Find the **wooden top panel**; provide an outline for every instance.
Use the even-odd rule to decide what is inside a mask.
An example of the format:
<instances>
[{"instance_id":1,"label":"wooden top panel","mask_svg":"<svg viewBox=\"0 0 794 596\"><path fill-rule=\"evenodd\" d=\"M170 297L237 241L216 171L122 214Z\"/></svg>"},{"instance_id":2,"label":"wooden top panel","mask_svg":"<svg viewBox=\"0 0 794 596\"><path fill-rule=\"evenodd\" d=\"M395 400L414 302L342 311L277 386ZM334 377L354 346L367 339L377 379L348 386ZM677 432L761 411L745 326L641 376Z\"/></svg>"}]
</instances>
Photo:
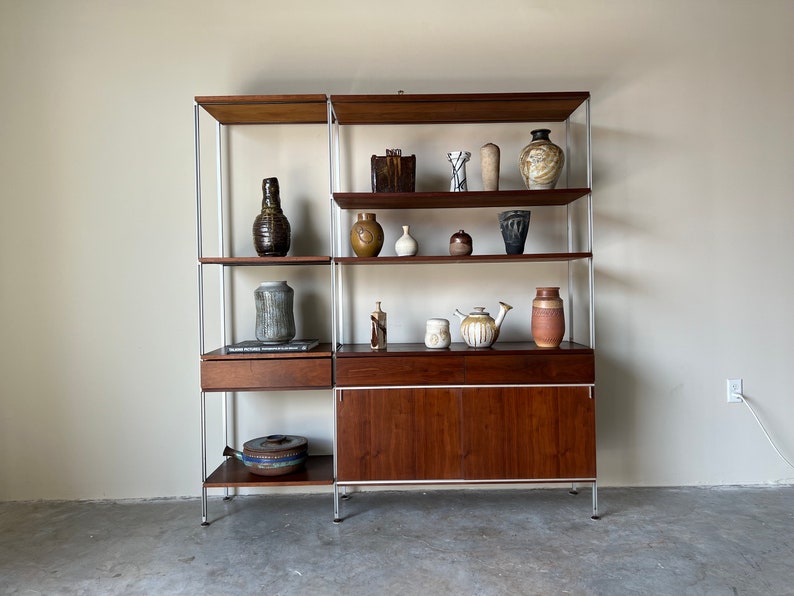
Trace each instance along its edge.
<instances>
[{"instance_id":1,"label":"wooden top panel","mask_svg":"<svg viewBox=\"0 0 794 596\"><path fill-rule=\"evenodd\" d=\"M336 120L341 124L423 124L446 123L541 122L563 122L590 97L589 92L561 92L555 93L443 94L360 95L331 95L330 100ZM328 117L327 106L329 98L323 94L196 96L194 101L222 124L326 123Z\"/></svg>"},{"instance_id":2,"label":"wooden top panel","mask_svg":"<svg viewBox=\"0 0 794 596\"><path fill-rule=\"evenodd\" d=\"M326 94L305 94L303 95L257 95L235 96L197 96L194 101L222 124L295 124L305 123L326 124L328 118Z\"/></svg>"},{"instance_id":3,"label":"wooden top panel","mask_svg":"<svg viewBox=\"0 0 794 596\"><path fill-rule=\"evenodd\" d=\"M566 120L576 109L590 97L589 92L562 92L555 93L447 94L356 95L331 95L330 99L336 120L341 124L414 124L459 123L526 122L557 122Z\"/></svg>"}]
</instances>

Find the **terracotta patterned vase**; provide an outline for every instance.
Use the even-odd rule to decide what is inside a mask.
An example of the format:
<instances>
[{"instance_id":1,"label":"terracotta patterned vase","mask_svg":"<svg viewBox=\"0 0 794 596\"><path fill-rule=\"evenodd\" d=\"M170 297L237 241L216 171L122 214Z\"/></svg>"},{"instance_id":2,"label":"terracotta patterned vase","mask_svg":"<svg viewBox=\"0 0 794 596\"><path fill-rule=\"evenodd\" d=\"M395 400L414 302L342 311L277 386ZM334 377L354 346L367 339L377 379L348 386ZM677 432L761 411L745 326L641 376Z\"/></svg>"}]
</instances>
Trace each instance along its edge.
<instances>
[{"instance_id":1,"label":"terracotta patterned vase","mask_svg":"<svg viewBox=\"0 0 794 596\"><path fill-rule=\"evenodd\" d=\"M532 140L520 153L518 165L526 186L530 190L554 189L561 174L565 160L564 151L549 139L550 129L537 129L532 131Z\"/></svg>"},{"instance_id":2,"label":"terracotta patterned vase","mask_svg":"<svg viewBox=\"0 0 794 596\"><path fill-rule=\"evenodd\" d=\"M384 240L384 234L381 225L377 222L375 213L357 213L357 220L352 227L350 235L350 239L353 250L358 257L377 257L382 248Z\"/></svg>"},{"instance_id":3,"label":"terracotta patterned vase","mask_svg":"<svg viewBox=\"0 0 794 596\"><path fill-rule=\"evenodd\" d=\"M538 287L533 302L531 325L531 330L534 341L538 347L556 348L560 345L565 333L565 325L563 301L559 294L559 287Z\"/></svg>"},{"instance_id":4,"label":"terracotta patterned vase","mask_svg":"<svg viewBox=\"0 0 794 596\"><path fill-rule=\"evenodd\" d=\"M274 177L264 179L262 183L263 198L261 212L257 215L253 224L253 240L256 251L259 256L285 256L289 250L291 241L291 232L290 225L281 208L278 179Z\"/></svg>"}]
</instances>

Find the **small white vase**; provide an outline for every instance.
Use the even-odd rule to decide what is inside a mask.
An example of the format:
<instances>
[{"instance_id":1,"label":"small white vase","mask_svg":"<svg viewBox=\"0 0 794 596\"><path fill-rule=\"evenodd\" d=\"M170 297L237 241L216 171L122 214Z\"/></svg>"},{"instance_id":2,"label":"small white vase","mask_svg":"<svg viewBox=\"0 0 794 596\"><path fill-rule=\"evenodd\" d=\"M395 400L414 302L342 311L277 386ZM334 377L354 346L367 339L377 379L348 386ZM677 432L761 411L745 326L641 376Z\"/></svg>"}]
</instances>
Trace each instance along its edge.
<instances>
[{"instance_id":1,"label":"small white vase","mask_svg":"<svg viewBox=\"0 0 794 596\"><path fill-rule=\"evenodd\" d=\"M398 256L413 256L417 254L418 247L418 243L410 234L408 225L402 225L403 235L395 242L395 251Z\"/></svg>"}]
</instances>

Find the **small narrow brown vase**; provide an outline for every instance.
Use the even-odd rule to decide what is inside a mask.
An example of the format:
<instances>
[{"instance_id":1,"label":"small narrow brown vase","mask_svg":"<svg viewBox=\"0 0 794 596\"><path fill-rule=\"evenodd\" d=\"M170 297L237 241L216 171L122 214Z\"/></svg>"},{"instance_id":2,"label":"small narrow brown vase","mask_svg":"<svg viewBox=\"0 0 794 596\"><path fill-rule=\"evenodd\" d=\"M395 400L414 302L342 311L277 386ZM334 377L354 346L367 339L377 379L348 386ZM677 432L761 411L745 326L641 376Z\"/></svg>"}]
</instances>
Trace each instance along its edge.
<instances>
[{"instance_id":1,"label":"small narrow brown vase","mask_svg":"<svg viewBox=\"0 0 794 596\"><path fill-rule=\"evenodd\" d=\"M559 294L559 287L538 287L533 302L531 325L531 330L534 342L538 347L551 348L559 347L565 334L565 323L563 302Z\"/></svg>"}]
</instances>

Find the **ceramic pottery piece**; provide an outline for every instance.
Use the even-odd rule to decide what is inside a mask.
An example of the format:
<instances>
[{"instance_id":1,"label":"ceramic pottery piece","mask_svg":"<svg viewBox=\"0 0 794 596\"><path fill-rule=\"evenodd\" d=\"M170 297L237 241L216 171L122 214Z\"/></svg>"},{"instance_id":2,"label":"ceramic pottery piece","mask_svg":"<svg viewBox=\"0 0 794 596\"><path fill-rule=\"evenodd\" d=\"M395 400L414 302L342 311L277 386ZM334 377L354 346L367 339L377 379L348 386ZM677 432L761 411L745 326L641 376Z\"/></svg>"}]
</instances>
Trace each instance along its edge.
<instances>
[{"instance_id":1,"label":"ceramic pottery piece","mask_svg":"<svg viewBox=\"0 0 794 596\"><path fill-rule=\"evenodd\" d=\"M289 250L291 241L291 230L290 225L281 208L279 185L277 177L265 178L262 183L263 197L261 211L255 218L252 229L254 246L259 256L285 256Z\"/></svg>"},{"instance_id":2,"label":"ceramic pottery piece","mask_svg":"<svg viewBox=\"0 0 794 596\"><path fill-rule=\"evenodd\" d=\"M500 301L500 311L495 321L483 307L475 307L473 311L466 316L459 310L455 310L453 313L461 319L460 331L463 339L469 347L476 348L486 348L491 346L498 339L500 328L506 314L513 307Z\"/></svg>"},{"instance_id":3,"label":"ceramic pottery piece","mask_svg":"<svg viewBox=\"0 0 794 596\"><path fill-rule=\"evenodd\" d=\"M530 190L554 189L564 166L565 157L563 150L549 139L550 129L537 129L532 131L532 140L520 153L518 165L526 186Z\"/></svg>"},{"instance_id":4,"label":"ceramic pottery piece","mask_svg":"<svg viewBox=\"0 0 794 596\"><path fill-rule=\"evenodd\" d=\"M263 343L272 344L287 343L295 337L296 329L293 310L294 290L284 281L270 281L261 283L254 293L256 309L256 339Z\"/></svg>"},{"instance_id":5,"label":"ceramic pottery piece","mask_svg":"<svg viewBox=\"0 0 794 596\"><path fill-rule=\"evenodd\" d=\"M227 446L222 453L226 456L231 456L243 462L252 474L264 476L274 476L283 475L295 472L303 468L308 457L308 440L304 437L289 435L271 435L258 438L245 442L242 453Z\"/></svg>"},{"instance_id":6,"label":"ceramic pottery piece","mask_svg":"<svg viewBox=\"0 0 794 596\"><path fill-rule=\"evenodd\" d=\"M467 184L465 163L471 158L471 153L466 151L459 151L455 152L448 152L447 157L452 165L452 174L450 184L450 192L454 192L467 191Z\"/></svg>"},{"instance_id":7,"label":"ceramic pottery piece","mask_svg":"<svg viewBox=\"0 0 794 596\"><path fill-rule=\"evenodd\" d=\"M357 220L352 227L350 235L350 240L353 250L358 257L377 257L382 248L384 240L384 234L381 225L377 222L375 213L357 213Z\"/></svg>"},{"instance_id":8,"label":"ceramic pottery piece","mask_svg":"<svg viewBox=\"0 0 794 596\"><path fill-rule=\"evenodd\" d=\"M398 256L413 256L417 254L418 248L418 242L409 234L410 226L405 225L402 226L403 234L395 243L395 251Z\"/></svg>"},{"instance_id":9,"label":"ceramic pottery piece","mask_svg":"<svg viewBox=\"0 0 794 596\"><path fill-rule=\"evenodd\" d=\"M523 254L529 227L531 211L526 210L510 210L498 214L499 225L505 246L506 254L510 255L517 254Z\"/></svg>"},{"instance_id":10,"label":"ceramic pottery piece","mask_svg":"<svg viewBox=\"0 0 794 596\"><path fill-rule=\"evenodd\" d=\"M371 340L370 344L372 350L384 350L387 346L387 313L381 310L381 303L379 300L376 304L376 310L371 313Z\"/></svg>"},{"instance_id":11,"label":"ceramic pottery piece","mask_svg":"<svg viewBox=\"0 0 794 596\"><path fill-rule=\"evenodd\" d=\"M533 302L531 325L531 330L534 341L538 347L556 348L560 345L565 333L565 323L563 302L559 294L559 287L538 287Z\"/></svg>"},{"instance_id":12,"label":"ceramic pottery piece","mask_svg":"<svg viewBox=\"0 0 794 596\"><path fill-rule=\"evenodd\" d=\"M373 192L415 192L415 171L416 159L415 155L403 157L400 149L386 149L386 156L371 155L371 175Z\"/></svg>"},{"instance_id":13,"label":"ceramic pottery piece","mask_svg":"<svg viewBox=\"0 0 794 596\"><path fill-rule=\"evenodd\" d=\"M456 233L451 236L450 240L449 249L450 255L455 256L466 256L472 254L473 245L471 236L461 229Z\"/></svg>"},{"instance_id":14,"label":"ceramic pottery piece","mask_svg":"<svg viewBox=\"0 0 794 596\"><path fill-rule=\"evenodd\" d=\"M484 191L499 191L500 158L500 150L498 146L492 143L487 143L481 147L480 151L481 163L481 171Z\"/></svg>"},{"instance_id":15,"label":"ceramic pottery piece","mask_svg":"<svg viewBox=\"0 0 794 596\"><path fill-rule=\"evenodd\" d=\"M441 318L432 318L427 320L426 325L426 331L424 340L426 347L436 349L449 348L451 341L449 326L449 320Z\"/></svg>"}]
</instances>

